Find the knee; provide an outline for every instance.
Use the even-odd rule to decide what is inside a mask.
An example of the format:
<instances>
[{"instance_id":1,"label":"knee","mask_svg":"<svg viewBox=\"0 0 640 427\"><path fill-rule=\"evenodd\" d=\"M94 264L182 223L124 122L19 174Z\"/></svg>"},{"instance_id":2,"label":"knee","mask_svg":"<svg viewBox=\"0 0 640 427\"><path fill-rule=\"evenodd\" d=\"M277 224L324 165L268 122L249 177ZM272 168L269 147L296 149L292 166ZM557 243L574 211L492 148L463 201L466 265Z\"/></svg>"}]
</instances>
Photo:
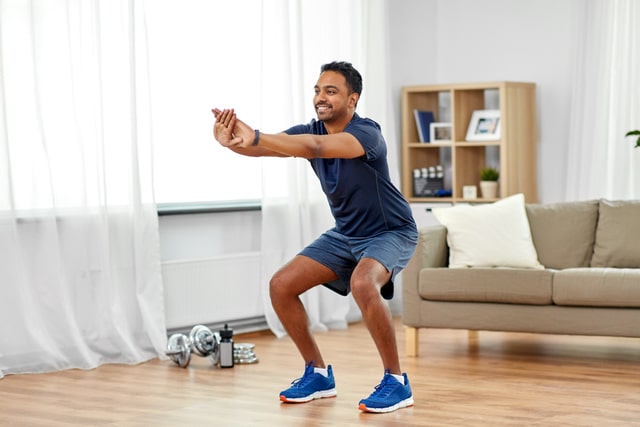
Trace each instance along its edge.
<instances>
[{"instance_id":1,"label":"knee","mask_svg":"<svg viewBox=\"0 0 640 427\"><path fill-rule=\"evenodd\" d=\"M289 288L283 274L277 271L271 279L269 283L269 292L272 302L276 302L284 298L288 297L290 293Z\"/></svg>"},{"instance_id":2,"label":"knee","mask_svg":"<svg viewBox=\"0 0 640 427\"><path fill-rule=\"evenodd\" d=\"M350 284L351 288L351 292L355 300L359 306L367 305L373 300L379 298L379 292L374 284L370 281L362 279L354 278L352 276L352 280Z\"/></svg>"}]
</instances>

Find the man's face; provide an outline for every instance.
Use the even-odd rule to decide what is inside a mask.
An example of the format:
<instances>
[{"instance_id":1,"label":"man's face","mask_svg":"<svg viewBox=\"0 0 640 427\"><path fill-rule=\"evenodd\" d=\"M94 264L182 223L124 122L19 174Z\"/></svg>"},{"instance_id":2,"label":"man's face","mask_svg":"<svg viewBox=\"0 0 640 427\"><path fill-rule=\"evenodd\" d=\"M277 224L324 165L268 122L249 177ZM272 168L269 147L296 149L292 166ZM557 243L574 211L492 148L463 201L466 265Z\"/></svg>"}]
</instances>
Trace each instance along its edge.
<instances>
[{"instance_id":1,"label":"man's face","mask_svg":"<svg viewBox=\"0 0 640 427\"><path fill-rule=\"evenodd\" d=\"M352 114L357 101L357 94L352 92L349 88L343 75L334 71L324 71L320 76L314 89L315 95L313 100L318 119L328 123L333 119L337 119L349 114Z\"/></svg>"}]
</instances>

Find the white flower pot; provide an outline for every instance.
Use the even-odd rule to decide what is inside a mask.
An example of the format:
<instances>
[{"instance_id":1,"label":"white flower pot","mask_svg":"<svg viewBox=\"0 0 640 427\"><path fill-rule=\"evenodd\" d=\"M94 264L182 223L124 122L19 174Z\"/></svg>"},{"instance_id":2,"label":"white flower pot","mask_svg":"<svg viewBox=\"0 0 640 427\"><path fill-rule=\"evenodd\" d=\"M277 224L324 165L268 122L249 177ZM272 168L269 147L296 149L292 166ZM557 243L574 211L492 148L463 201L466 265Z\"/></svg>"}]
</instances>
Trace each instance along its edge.
<instances>
[{"instance_id":1,"label":"white flower pot","mask_svg":"<svg viewBox=\"0 0 640 427\"><path fill-rule=\"evenodd\" d=\"M487 199L493 199L497 198L498 188L498 181L480 181L481 197Z\"/></svg>"}]
</instances>

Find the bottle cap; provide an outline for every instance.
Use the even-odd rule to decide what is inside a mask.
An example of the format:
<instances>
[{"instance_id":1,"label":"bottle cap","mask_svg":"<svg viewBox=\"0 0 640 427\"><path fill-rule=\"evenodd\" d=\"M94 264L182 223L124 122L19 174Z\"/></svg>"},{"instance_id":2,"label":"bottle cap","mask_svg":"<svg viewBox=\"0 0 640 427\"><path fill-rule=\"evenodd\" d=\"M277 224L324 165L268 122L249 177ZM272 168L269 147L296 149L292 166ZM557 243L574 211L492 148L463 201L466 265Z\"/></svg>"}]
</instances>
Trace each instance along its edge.
<instances>
[{"instance_id":1,"label":"bottle cap","mask_svg":"<svg viewBox=\"0 0 640 427\"><path fill-rule=\"evenodd\" d=\"M221 338L226 339L232 338L233 336L233 330L228 328L228 326L226 323L223 330L222 328L219 332L221 337Z\"/></svg>"}]
</instances>

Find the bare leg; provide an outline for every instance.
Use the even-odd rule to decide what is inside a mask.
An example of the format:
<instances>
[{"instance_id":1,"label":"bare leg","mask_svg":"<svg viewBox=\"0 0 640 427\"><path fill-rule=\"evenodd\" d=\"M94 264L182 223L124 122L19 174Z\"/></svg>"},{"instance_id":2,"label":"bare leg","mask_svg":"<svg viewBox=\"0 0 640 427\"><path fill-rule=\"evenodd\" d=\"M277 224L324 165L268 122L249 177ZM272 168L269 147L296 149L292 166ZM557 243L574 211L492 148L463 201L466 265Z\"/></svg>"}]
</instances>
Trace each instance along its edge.
<instances>
[{"instance_id":1,"label":"bare leg","mask_svg":"<svg viewBox=\"0 0 640 427\"><path fill-rule=\"evenodd\" d=\"M326 366L315 340L310 330L307 313L299 297L303 293L312 287L337 279L335 273L325 266L307 257L298 255L274 274L270 282L270 296L273 307L288 334L295 344L304 360L306 365L313 361L318 368L325 368Z\"/></svg>"},{"instance_id":2,"label":"bare leg","mask_svg":"<svg viewBox=\"0 0 640 427\"><path fill-rule=\"evenodd\" d=\"M395 331L390 310L380 294L380 290L388 281L391 275L382 264L372 258L363 258L358 264L353 273L351 281L351 291L361 311L366 325L376 345L385 369L389 369L392 374L401 374Z\"/></svg>"}]
</instances>

